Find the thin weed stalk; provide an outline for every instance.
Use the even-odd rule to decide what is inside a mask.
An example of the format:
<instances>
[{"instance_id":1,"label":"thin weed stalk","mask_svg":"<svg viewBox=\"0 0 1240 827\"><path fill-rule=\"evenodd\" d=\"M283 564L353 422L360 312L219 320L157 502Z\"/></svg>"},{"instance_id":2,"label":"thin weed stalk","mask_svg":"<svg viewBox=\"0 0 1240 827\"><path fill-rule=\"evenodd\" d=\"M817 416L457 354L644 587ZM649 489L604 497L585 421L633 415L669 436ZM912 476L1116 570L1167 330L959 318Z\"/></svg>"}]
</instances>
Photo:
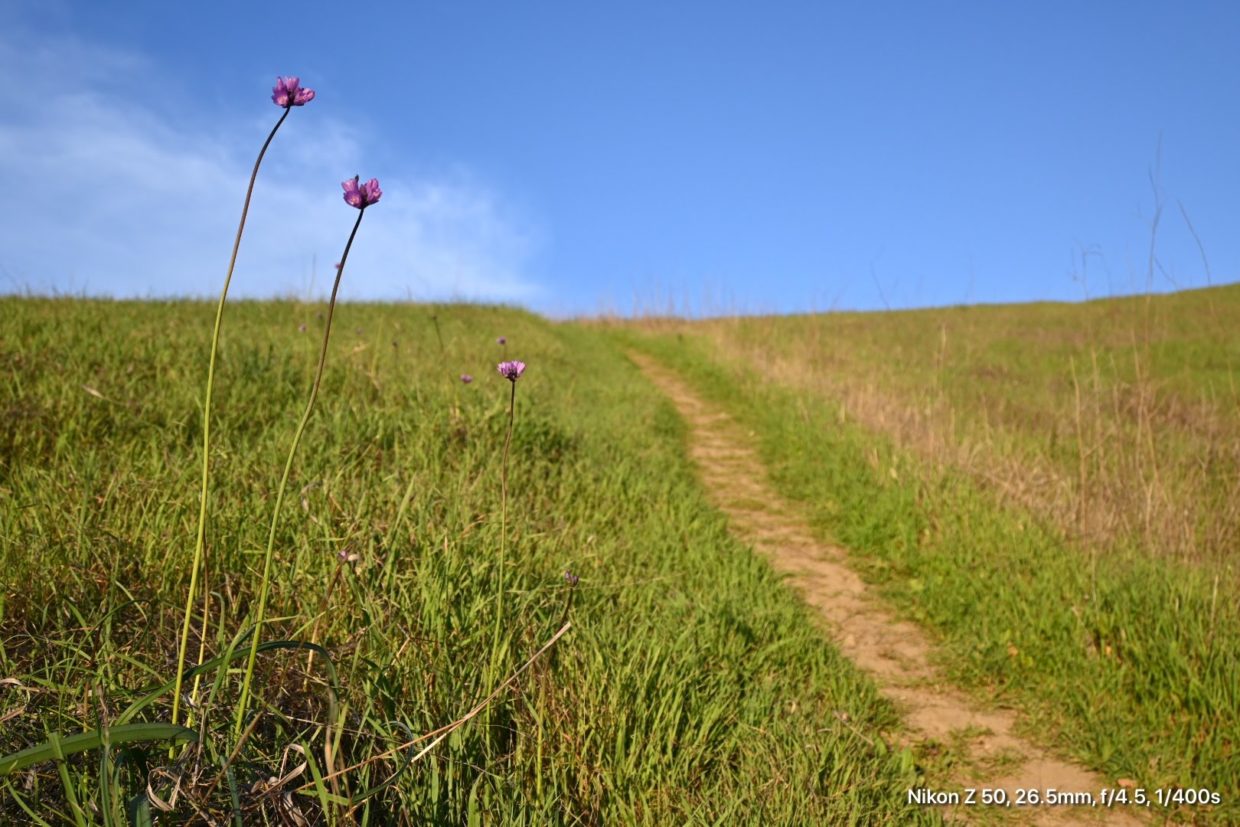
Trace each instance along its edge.
<instances>
[{"instance_id":1,"label":"thin weed stalk","mask_svg":"<svg viewBox=\"0 0 1240 827\"><path fill-rule=\"evenodd\" d=\"M501 465L501 545L499 563L495 621L492 649L492 665L493 671L497 668L501 653L500 649L501 629L505 599L505 582L507 530L508 476L508 465L515 418L515 400L516 382L526 367L521 361L507 361L499 363L498 371L511 382L508 423Z\"/></svg>"},{"instance_id":2,"label":"thin weed stalk","mask_svg":"<svg viewBox=\"0 0 1240 827\"><path fill-rule=\"evenodd\" d=\"M495 624L492 651L493 657L498 657L499 645L504 603L506 558L508 482L508 462L515 415L515 392L516 384L512 381L510 392L509 419L501 466L501 546L499 560Z\"/></svg>"},{"instance_id":3,"label":"thin weed stalk","mask_svg":"<svg viewBox=\"0 0 1240 827\"><path fill-rule=\"evenodd\" d=\"M430 317L432 321L435 330L441 357L445 354L445 349L437 314L433 313Z\"/></svg>"}]
</instances>

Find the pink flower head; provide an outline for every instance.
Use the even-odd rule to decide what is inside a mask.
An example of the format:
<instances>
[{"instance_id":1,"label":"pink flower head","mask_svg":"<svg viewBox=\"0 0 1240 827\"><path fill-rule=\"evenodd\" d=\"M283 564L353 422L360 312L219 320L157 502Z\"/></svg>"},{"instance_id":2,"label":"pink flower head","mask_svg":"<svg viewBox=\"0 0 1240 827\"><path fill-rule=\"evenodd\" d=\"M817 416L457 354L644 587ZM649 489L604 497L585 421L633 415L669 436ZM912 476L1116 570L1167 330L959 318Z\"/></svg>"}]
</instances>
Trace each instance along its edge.
<instances>
[{"instance_id":1,"label":"pink flower head","mask_svg":"<svg viewBox=\"0 0 1240 827\"><path fill-rule=\"evenodd\" d=\"M277 77L276 84L273 88L272 100L277 105L287 109L293 106L301 106L314 99L316 93L312 89L300 87L299 78L292 75L292 77Z\"/></svg>"},{"instance_id":2,"label":"pink flower head","mask_svg":"<svg viewBox=\"0 0 1240 827\"><path fill-rule=\"evenodd\" d=\"M368 206L378 202L382 195L378 180L374 178L363 184L359 184L360 176L356 176L352 179L342 182L342 187L344 191L344 199L349 205L359 209L364 209Z\"/></svg>"},{"instance_id":3,"label":"pink flower head","mask_svg":"<svg viewBox=\"0 0 1240 827\"><path fill-rule=\"evenodd\" d=\"M515 383L523 373L526 367L524 362L513 360L515 361L505 361L498 364L497 369L500 374L511 381Z\"/></svg>"},{"instance_id":4,"label":"pink flower head","mask_svg":"<svg viewBox=\"0 0 1240 827\"><path fill-rule=\"evenodd\" d=\"M473 378L471 374L465 373L466 374L461 374L460 379L464 384L468 384L472 382Z\"/></svg>"}]
</instances>

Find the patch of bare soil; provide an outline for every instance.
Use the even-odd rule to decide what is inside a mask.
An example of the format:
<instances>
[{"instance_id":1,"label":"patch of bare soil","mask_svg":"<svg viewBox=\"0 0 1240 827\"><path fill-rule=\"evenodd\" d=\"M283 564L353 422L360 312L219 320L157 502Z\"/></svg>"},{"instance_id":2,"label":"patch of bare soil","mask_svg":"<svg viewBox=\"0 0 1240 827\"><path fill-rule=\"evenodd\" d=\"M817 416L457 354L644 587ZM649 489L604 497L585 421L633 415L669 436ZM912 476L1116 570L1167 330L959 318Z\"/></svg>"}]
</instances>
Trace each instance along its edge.
<instances>
[{"instance_id":1,"label":"patch of bare soil","mask_svg":"<svg viewBox=\"0 0 1240 827\"><path fill-rule=\"evenodd\" d=\"M894 618L847 563L845 551L816 540L796 509L773 491L761 461L750 446L751 439L729 416L699 398L677 375L642 354L629 355L655 385L672 400L690 427L690 453L713 500L728 516L733 531L765 557L820 614L840 651L867 673L902 713L912 746L933 750L936 744L963 748L952 781L961 788L977 789L979 804L950 808L948 817L968 820L998 817L997 808L980 806L981 789L1003 789L1014 804L1019 790L1090 792L1096 799L1100 791L1115 784L1014 734L1015 712L985 708L949 683L931 665L932 645L919 626ZM1012 808L1011 815L1022 824L1140 824L1131 813L1113 808L1062 805Z\"/></svg>"}]
</instances>

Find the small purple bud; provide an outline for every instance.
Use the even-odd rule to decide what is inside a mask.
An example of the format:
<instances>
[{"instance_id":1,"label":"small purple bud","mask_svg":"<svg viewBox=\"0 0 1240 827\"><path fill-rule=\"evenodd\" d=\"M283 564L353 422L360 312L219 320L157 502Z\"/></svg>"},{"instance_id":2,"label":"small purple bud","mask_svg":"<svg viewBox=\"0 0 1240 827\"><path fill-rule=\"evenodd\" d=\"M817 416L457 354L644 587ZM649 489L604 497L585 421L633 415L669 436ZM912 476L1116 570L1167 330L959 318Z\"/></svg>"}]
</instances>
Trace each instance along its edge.
<instances>
[{"instance_id":1,"label":"small purple bud","mask_svg":"<svg viewBox=\"0 0 1240 827\"><path fill-rule=\"evenodd\" d=\"M496 339L498 345L504 346L507 342L506 337L501 336Z\"/></svg>"},{"instance_id":2,"label":"small purple bud","mask_svg":"<svg viewBox=\"0 0 1240 827\"><path fill-rule=\"evenodd\" d=\"M473 382L473 378L471 374L466 373L460 375L460 381L465 384L469 384Z\"/></svg>"},{"instance_id":3,"label":"small purple bud","mask_svg":"<svg viewBox=\"0 0 1240 827\"><path fill-rule=\"evenodd\" d=\"M566 583L571 587L575 587L579 584L580 577L569 570L565 570L563 577Z\"/></svg>"}]
</instances>

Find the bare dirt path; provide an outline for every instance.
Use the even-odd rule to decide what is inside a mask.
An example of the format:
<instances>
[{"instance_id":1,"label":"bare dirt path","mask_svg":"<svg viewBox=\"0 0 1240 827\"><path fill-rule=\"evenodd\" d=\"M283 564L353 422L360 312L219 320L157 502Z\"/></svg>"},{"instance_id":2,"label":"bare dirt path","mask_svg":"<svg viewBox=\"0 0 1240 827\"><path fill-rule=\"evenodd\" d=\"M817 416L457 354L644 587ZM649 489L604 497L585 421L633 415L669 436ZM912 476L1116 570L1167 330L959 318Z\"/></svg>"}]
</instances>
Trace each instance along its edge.
<instances>
[{"instance_id":1,"label":"bare dirt path","mask_svg":"<svg viewBox=\"0 0 1240 827\"><path fill-rule=\"evenodd\" d=\"M955 774L955 788L1003 788L1014 802L1019 788L1093 793L1115 783L1051 754L1013 733L1017 715L1007 710L988 710L946 682L930 664L931 644L919 626L893 618L847 564L845 552L816 540L796 510L772 490L749 438L729 416L700 399L676 374L640 353L629 356L680 411L690 428L690 453L716 505L728 515L733 532L754 546L823 617L840 651L869 674L901 712L913 742L960 745L967 757ZM1016 809L1011 814L1021 824L1141 824L1131 813L1102 807L1060 806ZM949 817L990 819L998 815L993 807L960 807L948 810Z\"/></svg>"}]
</instances>

